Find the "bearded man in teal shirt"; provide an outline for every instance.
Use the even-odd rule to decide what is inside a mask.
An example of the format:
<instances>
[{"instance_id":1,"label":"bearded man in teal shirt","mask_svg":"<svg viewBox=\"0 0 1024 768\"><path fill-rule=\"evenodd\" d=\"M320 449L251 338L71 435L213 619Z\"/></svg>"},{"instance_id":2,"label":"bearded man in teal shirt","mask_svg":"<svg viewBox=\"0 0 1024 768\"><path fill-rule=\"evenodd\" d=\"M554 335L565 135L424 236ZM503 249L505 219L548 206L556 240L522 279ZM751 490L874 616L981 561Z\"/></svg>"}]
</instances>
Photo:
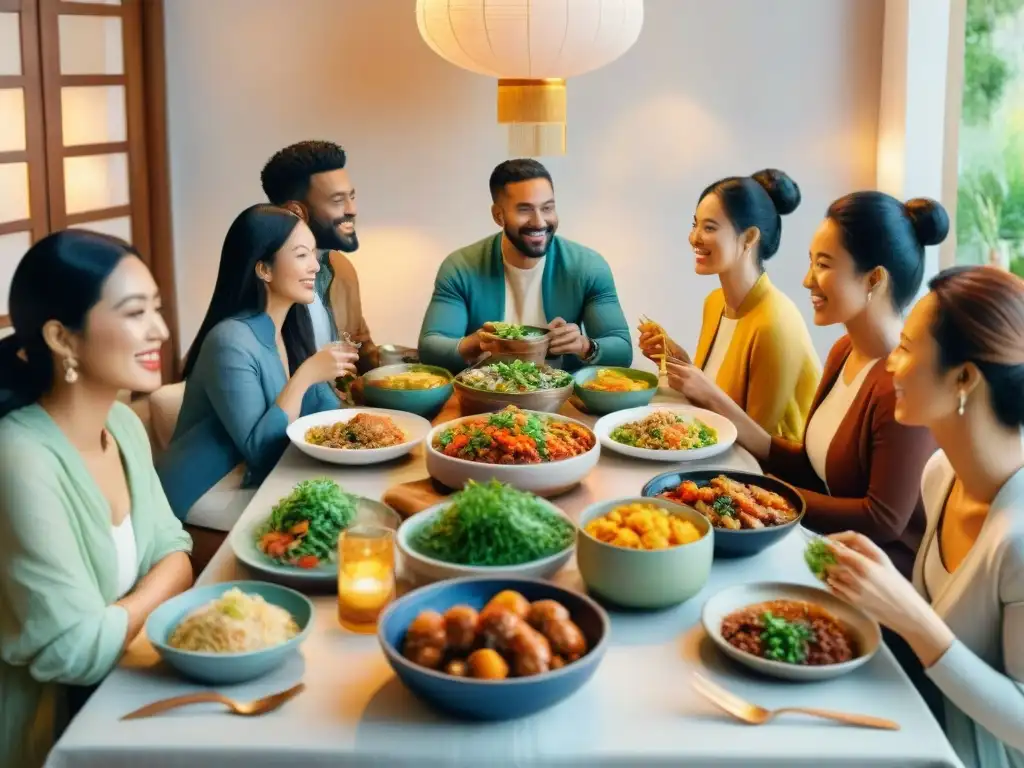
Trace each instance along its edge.
<instances>
[{"instance_id":1,"label":"bearded man in teal shirt","mask_svg":"<svg viewBox=\"0 0 1024 768\"><path fill-rule=\"evenodd\" d=\"M420 361L441 366L453 372L461 371L489 349L480 331L487 322L507 322L551 328L550 355L562 358L548 362L570 372L585 365L631 366L633 353L629 328L621 308L609 266L597 252L556 235L558 220L551 176L541 163L531 159L507 160L496 167L490 178L493 219L502 231L448 255L438 271L432 298L424 319L419 340Z\"/></svg>"}]
</instances>

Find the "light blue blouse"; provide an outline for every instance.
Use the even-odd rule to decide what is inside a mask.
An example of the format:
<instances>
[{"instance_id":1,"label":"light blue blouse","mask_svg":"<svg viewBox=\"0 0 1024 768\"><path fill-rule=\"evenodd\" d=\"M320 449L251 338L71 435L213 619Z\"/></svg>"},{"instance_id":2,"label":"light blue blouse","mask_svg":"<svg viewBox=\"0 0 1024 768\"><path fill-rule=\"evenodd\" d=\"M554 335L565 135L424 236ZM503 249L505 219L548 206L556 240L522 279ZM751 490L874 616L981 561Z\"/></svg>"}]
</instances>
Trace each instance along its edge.
<instances>
[{"instance_id":1,"label":"light blue blouse","mask_svg":"<svg viewBox=\"0 0 1024 768\"><path fill-rule=\"evenodd\" d=\"M157 462L157 470L171 506L181 520L201 496L240 463L246 464L245 486L252 486L262 481L280 458L287 446L288 416L275 402L289 379L276 348L274 323L267 314L260 313L224 320L213 328L204 341L195 365L187 381L181 411L170 443ZM309 388L302 399L301 415L339 408L341 404L328 383L319 383Z\"/></svg>"}]
</instances>

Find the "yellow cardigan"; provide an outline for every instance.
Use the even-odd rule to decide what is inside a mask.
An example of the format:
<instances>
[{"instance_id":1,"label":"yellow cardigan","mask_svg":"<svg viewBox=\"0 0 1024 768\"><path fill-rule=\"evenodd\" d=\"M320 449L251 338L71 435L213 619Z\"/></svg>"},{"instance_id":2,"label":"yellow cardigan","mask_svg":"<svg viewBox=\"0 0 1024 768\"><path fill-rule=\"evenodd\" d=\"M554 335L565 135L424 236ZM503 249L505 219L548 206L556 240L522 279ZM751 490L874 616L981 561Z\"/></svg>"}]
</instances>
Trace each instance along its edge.
<instances>
[{"instance_id":1,"label":"yellow cardigan","mask_svg":"<svg viewBox=\"0 0 1024 768\"><path fill-rule=\"evenodd\" d=\"M738 309L734 333L715 383L771 435L801 441L810 408L821 376L821 366L804 320L793 302L770 282L768 276L763 274ZM709 295L704 304L702 326L694 362L700 369L705 367L725 309L724 293L720 288Z\"/></svg>"}]
</instances>

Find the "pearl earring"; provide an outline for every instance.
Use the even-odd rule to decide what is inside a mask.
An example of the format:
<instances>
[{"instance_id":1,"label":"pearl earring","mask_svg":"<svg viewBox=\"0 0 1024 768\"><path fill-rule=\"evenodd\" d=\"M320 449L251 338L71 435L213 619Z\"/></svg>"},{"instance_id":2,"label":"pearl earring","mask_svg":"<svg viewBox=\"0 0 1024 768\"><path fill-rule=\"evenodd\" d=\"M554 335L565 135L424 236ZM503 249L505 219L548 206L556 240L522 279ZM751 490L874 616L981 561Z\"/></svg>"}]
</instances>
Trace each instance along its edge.
<instances>
[{"instance_id":1,"label":"pearl earring","mask_svg":"<svg viewBox=\"0 0 1024 768\"><path fill-rule=\"evenodd\" d=\"M63 359L64 375L65 383L72 384L77 383L79 376L77 369L77 363L71 356Z\"/></svg>"},{"instance_id":2,"label":"pearl earring","mask_svg":"<svg viewBox=\"0 0 1024 768\"><path fill-rule=\"evenodd\" d=\"M959 400L958 415L963 416L965 412L965 408L967 399L967 396L965 392L961 390L959 394Z\"/></svg>"},{"instance_id":3,"label":"pearl earring","mask_svg":"<svg viewBox=\"0 0 1024 768\"><path fill-rule=\"evenodd\" d=\"M870 303L872 299L873 295L873 289L868 290L867 298L867 302Z\"/></svg>"}]
</instances>

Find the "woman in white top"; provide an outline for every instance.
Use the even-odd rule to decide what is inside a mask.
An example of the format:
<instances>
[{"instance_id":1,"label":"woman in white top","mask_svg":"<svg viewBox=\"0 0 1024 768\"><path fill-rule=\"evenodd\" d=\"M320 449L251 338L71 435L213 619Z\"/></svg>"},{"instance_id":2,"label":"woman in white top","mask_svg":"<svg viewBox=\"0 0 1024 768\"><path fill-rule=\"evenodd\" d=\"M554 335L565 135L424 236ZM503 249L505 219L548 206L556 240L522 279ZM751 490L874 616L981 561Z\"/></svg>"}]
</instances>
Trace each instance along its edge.
<instances>
[{"instance_id":1,"label":"woman in white top","mask_svg":"<svg viewBox=\"0 0 1024 768\"><path fill-rule=\"evenodd\" d=\"M865 537L850 531L832 536L838 563L829 569L828 584L838 595L854 603L905 638L946 700L945 725L949 739L968 768L1021 768L1024 764L1024 327L1024 281L992 267L950 269L931 281L931 292L917 304L907 320L899 346L888 358L897 392L896 417L901 423L928 426L942 450L926 466L922 484L928 526L914 566L913 585L901 576L883 552Z\"/></svg>"}]
</instances>

